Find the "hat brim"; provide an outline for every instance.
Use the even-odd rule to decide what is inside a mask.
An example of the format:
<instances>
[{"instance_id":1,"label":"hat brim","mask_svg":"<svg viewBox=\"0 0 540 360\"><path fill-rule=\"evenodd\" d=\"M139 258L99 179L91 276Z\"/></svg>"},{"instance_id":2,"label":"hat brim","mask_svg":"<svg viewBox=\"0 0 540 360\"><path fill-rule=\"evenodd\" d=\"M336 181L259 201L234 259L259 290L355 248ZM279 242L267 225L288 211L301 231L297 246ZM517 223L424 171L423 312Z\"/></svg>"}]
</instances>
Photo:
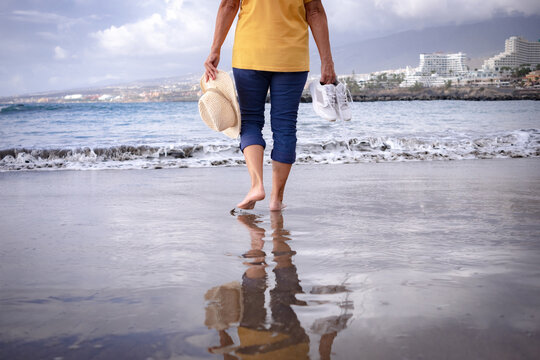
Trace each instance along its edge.
<instances>
[{"instance_id":1,"label":"hat brim","mask_svg":"<svg viewBox=\"0 0 540 360\"><path fill-rule=\"evenodd\" d=\"M239 137L241 129L241 114L240 109L236 95L235 87L231 78L228 73L219 70L215 80L210 78L207 83L204 75L201 77L200 84L202 92L205 93L211 87L219 89L227 98L232 105L234 111L236 115L236 121L235 125L222 131L222 133L229 137L233 139L237 139Z\"/></svg>"}]
</instances>

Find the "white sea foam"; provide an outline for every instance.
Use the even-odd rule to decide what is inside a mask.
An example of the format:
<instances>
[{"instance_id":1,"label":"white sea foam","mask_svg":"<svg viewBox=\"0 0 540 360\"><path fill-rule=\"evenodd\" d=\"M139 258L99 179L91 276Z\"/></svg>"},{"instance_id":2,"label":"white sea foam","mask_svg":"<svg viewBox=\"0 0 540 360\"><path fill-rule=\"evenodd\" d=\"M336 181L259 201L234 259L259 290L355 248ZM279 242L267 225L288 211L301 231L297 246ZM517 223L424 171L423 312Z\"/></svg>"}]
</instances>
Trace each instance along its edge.
<instances>
[{"instance_id":1,"label":"white sea foam","mask_svg":"<svg viewBox=\"0 0 540 360\"><path fill-rule=\"evenodd\" d=\"M472 137L464 135L458 136L379 136L355 137L344 140L334 139L317 142L299 142L297 149L297 162L308 164L324 164L376 162L449 160L503 158L540 157L540 131L536 128L516 131ZM60 149L34 149L14 148L0 151L0 171L23 170L76 169L124 169L235 166L245 164L243 156L237 146L228 144L199 143L190 144L159 146L130 146L66 148ZM270 142L267 148L267 160L272 145Z\"/></svg>"}]
</instances>

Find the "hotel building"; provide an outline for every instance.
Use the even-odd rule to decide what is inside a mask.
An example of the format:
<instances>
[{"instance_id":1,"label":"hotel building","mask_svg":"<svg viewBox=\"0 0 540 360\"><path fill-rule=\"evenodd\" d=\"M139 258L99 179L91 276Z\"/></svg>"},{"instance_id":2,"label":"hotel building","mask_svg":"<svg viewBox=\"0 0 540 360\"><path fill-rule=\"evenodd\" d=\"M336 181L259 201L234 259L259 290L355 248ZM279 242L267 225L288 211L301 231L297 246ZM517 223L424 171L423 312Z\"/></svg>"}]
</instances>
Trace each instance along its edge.
<instances>
[{"instance_id":1,"label":"hotel building","mask_svg":"<svg viewBox=\"0 0 540 360\"><path fill-rule=\"evenodd\" d=\"M505 51L485 61L483 65L483 69L489 71L499 71L504 67L515 68L528 63L533 68L540 63L540 41L536 42L530 42L524 38L513 36L505 41Z\"/></svg>"},{"instance_id":2,"label":"hotel building","mask_svg":"<svg viewBox=\"0 0 540 360\"><path fill-rule=\"evenodd\" d=\"M459 52L460 53L448 54L437 53L427 54L420 54L420 63L418 68L408 73L404 80L400 85L400 87L409 87L413 86L417 83L419 83L426 87L432 87L443 86L447 80L451 80L455 83L463 76L467 74L468 69L465 63L466 61L466 54Z\"/></svg>"},{"instance_id":3,"label":"hotel building","mask_svg":"<svg viewBox=\"0 0 540 360\"><path fill-rule=\"evenodd\" d=\"M426 75L437 74L441 76L450 76L464 74L468 71L466 64L465 66L466 56L464 53L458 52L460 53L448 54L435 53L429 54L420 54L420 64L417 71L419 75Z\"/></svg>"}]
</instances>

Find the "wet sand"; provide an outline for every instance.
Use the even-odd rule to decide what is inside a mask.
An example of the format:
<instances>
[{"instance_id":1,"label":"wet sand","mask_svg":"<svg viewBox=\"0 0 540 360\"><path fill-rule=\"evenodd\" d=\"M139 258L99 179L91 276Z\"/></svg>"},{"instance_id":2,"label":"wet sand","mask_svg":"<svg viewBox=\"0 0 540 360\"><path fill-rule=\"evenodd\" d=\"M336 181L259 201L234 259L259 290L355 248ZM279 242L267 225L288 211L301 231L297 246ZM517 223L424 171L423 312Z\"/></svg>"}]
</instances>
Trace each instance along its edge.
<instances>
[{"instance_id":1,"label":"wet sand","mask_svg":"<svg viewBox=\"0 0 540 360\"><path fill-rule=\"evenodd\" d=\"M249 185L245 168L23 172L0 174L0 359L201 359L308 358L357 359L535 359L540 350L540 159L509 159L460 161L303 166L294 167L286 194L287 209L283 213L270 214L267 199L250 212L228 213Z\"/></svg>"}]
</instances>

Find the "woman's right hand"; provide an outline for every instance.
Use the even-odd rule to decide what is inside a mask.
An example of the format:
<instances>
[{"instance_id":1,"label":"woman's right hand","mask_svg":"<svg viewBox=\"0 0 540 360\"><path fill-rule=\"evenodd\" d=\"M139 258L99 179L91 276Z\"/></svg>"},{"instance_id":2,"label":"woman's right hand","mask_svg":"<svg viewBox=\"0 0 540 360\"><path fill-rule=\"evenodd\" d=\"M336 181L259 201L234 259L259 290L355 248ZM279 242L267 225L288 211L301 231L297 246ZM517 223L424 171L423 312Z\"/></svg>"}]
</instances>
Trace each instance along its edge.
<instances>
[{"instance_id":1,"label":"woman's right hand","mask_svg":"<svg viewBox=\"0 0 540 360\"><path fill-rule=\"evenodd\" d=\"M206 82L208 82L210 78L214 80L215 80L218 72L217 68L220 60L220 55L219 51L211 51L209 55L204 64L205 70L205 76Z\"/></svg>"},{"instance_id":2,"label":"woman's right hand","mask_svg":"<svg viewBox=\"0 0 540 360\"><path fill-rule=\"evenodd\" d=\"M321 67L321 77L320 82L323 84L336 84L337 80L337 77L335 72L334 65L333 61L329 60L331 61L326 61L322 62Z\"/></svg>"}]
</instances>

